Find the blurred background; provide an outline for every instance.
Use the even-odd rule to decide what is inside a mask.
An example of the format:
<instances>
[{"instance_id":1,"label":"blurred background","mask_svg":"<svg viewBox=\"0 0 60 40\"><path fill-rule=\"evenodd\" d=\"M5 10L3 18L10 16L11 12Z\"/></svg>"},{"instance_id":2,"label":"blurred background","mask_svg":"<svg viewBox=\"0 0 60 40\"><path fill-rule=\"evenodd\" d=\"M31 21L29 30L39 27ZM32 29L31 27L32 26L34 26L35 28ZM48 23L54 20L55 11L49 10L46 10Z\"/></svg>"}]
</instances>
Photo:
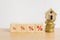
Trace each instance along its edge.
<instances>
[{"instance_id":1,"label":"blurred background","mask_svg":"<svg viewBox=\"0 0 60 40\"><path fill-rule=\"evenodd\" d=\"M44 26L45 20L45 13L51 8L57 13L57 17L55 23L56 24L55 28L60 28L60 0L0 0L0 28L9 28L11 23L22 23L20 24L25 23L37 23L35 24L39 23L43 23Z\"/></svg>"}]
</instances>

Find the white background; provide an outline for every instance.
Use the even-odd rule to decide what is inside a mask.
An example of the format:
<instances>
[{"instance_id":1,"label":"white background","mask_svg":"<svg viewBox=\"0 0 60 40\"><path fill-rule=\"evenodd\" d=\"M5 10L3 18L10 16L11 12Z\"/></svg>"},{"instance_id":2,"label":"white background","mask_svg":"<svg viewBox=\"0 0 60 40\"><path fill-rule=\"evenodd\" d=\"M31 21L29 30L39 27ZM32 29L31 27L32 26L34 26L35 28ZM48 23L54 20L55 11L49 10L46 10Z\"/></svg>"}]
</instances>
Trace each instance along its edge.
<instances>
[{"instance_id":1,"label":"white background","mask_svg":"<svg viewBox=\"0 0 60 40\"><path fill-rule=\"evenodd\" d=\"M9 28L11 23L44 23L45 21L45 15L46 11L50 9L51 7L57 14L57 18L55 22L56 26L56 28L60 28L60 0L0 0L0 28Z\"/></svg>"}]
</instances>

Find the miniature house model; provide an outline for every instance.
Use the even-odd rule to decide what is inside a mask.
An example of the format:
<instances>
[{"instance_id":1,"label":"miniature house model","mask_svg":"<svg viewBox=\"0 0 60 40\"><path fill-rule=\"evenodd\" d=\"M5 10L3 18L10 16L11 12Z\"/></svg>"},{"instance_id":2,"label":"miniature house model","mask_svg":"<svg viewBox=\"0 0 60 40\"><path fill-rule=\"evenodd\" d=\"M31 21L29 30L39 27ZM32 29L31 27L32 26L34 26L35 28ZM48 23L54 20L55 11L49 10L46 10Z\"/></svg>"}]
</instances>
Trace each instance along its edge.
<instances>
[{"instance_id":1,"label":"miniature house model","mask_svg":"<svg viewBox=\"0 0 60 40\"><path fill-rule=\"evenodd\" d=\"M47 11L45 17L47 20L53 20L53 22L56 18L56 13L51 9Z\"/></svg>"},{"instance_id":2,"label":"miniature house model","mask_svg":"<svg viewBox=\"0 0 60 40\"><path fill-rule=\"evenodd\" d=\"M54 28L55 26L54 22L56 18L56 13L51 9L47 11L45 16L46 20L45 24L46 22L46 26L45 31L48 32L54 32Z\"/></svg>"}]
</instances>

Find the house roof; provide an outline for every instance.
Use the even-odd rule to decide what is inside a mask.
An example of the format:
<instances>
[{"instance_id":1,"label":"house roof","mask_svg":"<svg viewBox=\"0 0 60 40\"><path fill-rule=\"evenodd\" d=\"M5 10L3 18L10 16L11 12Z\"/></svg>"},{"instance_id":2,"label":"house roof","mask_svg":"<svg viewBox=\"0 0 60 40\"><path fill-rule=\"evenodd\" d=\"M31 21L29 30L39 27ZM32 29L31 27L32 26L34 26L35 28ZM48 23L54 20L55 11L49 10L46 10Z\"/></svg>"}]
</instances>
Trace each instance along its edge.
<instances>
[{"instance_id":1,"label":"house roof","mask_svg":"<svg viewBox=\"0 0 60 40\"><path fill-rule=\"evenodd\" d=\"M52 14L56 15L56 12L51 8L45 13L47 14L54 13Z\"/></svg>"}]
</instances>

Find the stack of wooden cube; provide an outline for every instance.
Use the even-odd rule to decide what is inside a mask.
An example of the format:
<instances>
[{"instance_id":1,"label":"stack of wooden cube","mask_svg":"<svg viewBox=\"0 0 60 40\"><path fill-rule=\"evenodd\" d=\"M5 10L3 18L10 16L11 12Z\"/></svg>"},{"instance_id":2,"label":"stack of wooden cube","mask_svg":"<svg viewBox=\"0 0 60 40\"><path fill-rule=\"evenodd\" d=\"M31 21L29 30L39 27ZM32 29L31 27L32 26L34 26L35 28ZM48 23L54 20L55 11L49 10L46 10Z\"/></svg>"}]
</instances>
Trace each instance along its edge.
<instances>
[{"instance_id":1,"label":"stack of wooden cube","mask_svg":"<svg viewBox=\"0 0 60 40\"><path fill-rule=\"evenodd\" d=\"M41 24L10 24L10 32L39 32L43 30L42 26L44 25Z\"/></svg>"}]
</instances>

